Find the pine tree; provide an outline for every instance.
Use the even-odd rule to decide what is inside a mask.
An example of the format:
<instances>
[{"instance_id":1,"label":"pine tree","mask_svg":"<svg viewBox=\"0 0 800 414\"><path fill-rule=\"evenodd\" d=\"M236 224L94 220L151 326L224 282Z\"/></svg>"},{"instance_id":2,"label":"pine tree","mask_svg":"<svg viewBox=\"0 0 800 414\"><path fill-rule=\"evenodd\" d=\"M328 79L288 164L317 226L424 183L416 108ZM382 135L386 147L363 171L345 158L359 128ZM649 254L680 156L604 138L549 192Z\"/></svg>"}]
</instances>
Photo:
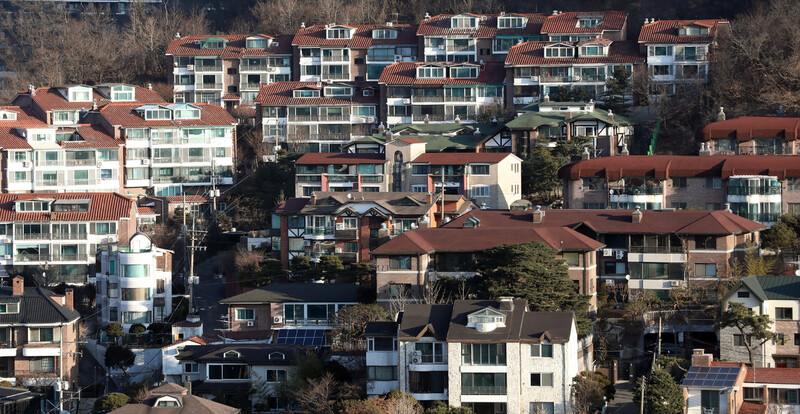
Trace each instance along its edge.
<instances>
[{"instance_id":1,"label":"pine tree","mask_svg":"<svg viewBox=\"0 0 800 414\"><path fill-rule=\"evenodd\" d=\"M650 414L669 414L682 413L684 406L684 397L680 386L668 372L657 365L648 379L644 383L645 413ZM634 402L638 405L641 401L641 389L643 382L643 378L640 378L635 385L633 390Z\"/></svg>"}]
</instances>

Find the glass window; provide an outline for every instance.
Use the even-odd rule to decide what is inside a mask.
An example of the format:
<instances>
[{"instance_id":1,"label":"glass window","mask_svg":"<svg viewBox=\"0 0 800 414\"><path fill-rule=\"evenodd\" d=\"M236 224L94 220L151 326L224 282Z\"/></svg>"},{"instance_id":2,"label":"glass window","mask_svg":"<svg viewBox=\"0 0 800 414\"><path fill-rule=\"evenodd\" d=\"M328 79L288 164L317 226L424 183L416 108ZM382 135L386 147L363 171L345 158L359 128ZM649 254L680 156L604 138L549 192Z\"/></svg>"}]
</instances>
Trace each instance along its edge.
<instances>
[{"instance_id":1,"label":"glass window","mask_svg":"<svg viewBox=\"0 0 800 414\"><path fill-rule=\"evenodd\" d=\"M474 185L470 187L470 191L471 197L476 198L485 198L490 197L490 186L486 185Z\"/></svg>"},{"instance_id":2,"label":"glass window","mask_svg":"<svg viewBox=\"0 0 800 414\"><path fill-rule=\"evenodd\" d=\"M553 373L531 373L531 386L552 387L553 385Z\"/></svg>"},{"instance_id":3,"label":"glass window","mask_svg":"<svg viewBox=\"0 0 800 414\"><path fill-rule=\"evenodd\" d=\"M131 278L138 278L147 277L150 275L149 270L149 265L145 264L132 264L128 265L122 265L122 277Z\"/></svg>"},{"instance_id":4,"label":"glass window","mask_svg":"<svg viewBox=\"0 0 800 414\"><path fill-rule=\"evenodd\" d=\"M462 343L462 363L465 365L491 365L502 366L506 365L506 347L505 343L493 344L476 344Z\"/></svg>"},{"instance_id":5,"label":"glass window","mask_svg":"<svg viewBox=\"0 0 800 414\"><path fill-rule=\"evenodd\" d=\"M231 364L227 364L223 365L219 364L208 364L208 376L209 380L245 380L250 378L250 370L247 365Z\"/></svg>"},{"instance_id":6,"label":"glass window","mask_svg":"<svg viewBox=\"0 0 800 414\"><path fill-rule=\"evenodd\" d=\"M553 402L530 402L530 414L554 414L554 406L555 406Z\"/></svg>"},{"instance_id":7,"label":"glass window","mask_svg":"<svg viewBox=\"0 0 800 414\"><path fill-rule=\"evenodd\" d=\"M550 358L553 357L553 344L531 344L531 357L546 357Z\"/></svg>"},{"instance_id":8,"label":"glass window","mask_svg":"<svg viewBox=\"0 0 800 414\"><path fill-rule=\"evenodd\" d=\"M477 165L472 165L470 166L471 172L471 174L476 175L490 175L489 168L490 170L489 165L485 164L479 164Z\"/></svg>"},{"instance_id":9,"label":"glass window","mask_svg":"<svg viewBox=\"0 0 800 414\"><path fill-rule=\"evenodd\" d=\"M151 292L150 288L122 288L122 295L121 300L126 301L145 301L151 299Z\"/></svg>"},{"instance_id":10,"label":"glass window","mask_svg":"<svg viewBox=\"0 0 800 414\"><path fill-rule=\"evenodd\" d=\"M145 312L122 312L122 323L125 324L136 324L134 323L148 324L152 323L151 312L147 311Z\"/></svg>"},{"instance_id":11,"label":"glass window","mask_svg":"<svg viewBox=\"0 0 800 414\"><path fill-rule=\"evenodd\" d=\"M397 367L387 366L367 366L367 376L368 380L377 381L393 381L397 380Z\"/></svg>"},{"instance_id":12,"label":"glass window","mask_svg":"<svg viewBox=\"0 0 800 414\"><path fill-rule=\"evenodd\" d=\"M29 368L30 366L30 372L45 373L55 373L55 357L37 357L35 358L31 358Z\"/></svg>"},{"instance_id":13,"label":"glass window","mask_svg":"<svg viewBox=\"0 0 800 414\"><path fill-rule=\"evenodd\" d=\"M696 264L696 277L717 277L717 268L716 264Z\"/></svg>"},{"instance_id":14,"label":"glass window","mask_svg":"<svg viewBox=\"0 0 800 414\"><path fill-rule=\"evenodd\" d=\"M778 320L793 320L793 310L792 308L784 307L776 307L775 310L776 310L776 314L775 319Z\"/></svg>"},{"instance_id":15,"label":"glass window","mask_svg":"<svg viewBox=\"0 0 800 414\"><path fill-rule=\"evenodd\" d=\"M390 263L389 268L395 270L411 270L411 256L398 256L396 257L390 257Z\"/></svg>"},{"instance_id":16,"label":"glass window","mask_svg":"<svg viewBox=\"0 0 800 414\"><path fill-rule=\"evenodd\" d=\"M55 338L54 337L54 328L29 328L29 342L53 342Z\"/></svg>"},{"instance_id":17,"label":"glass window","mask_svg":"<svg viewBox=\"0 0 800 414\"><path fill-rule=\"evenodd\" d=\"M255 320L254 309L249 308L251 309L236 309L236 320Z\"/></svg>"}]
</instances>

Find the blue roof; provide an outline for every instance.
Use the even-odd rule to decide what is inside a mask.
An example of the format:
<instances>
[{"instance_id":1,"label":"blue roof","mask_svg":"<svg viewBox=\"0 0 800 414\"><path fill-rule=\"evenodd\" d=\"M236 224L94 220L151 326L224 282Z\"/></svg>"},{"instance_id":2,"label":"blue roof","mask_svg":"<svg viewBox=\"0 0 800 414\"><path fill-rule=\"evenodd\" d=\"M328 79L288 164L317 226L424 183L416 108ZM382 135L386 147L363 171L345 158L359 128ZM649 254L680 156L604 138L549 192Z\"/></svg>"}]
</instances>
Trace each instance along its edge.
<instances>
[{"instance_id":1,"label":"blue roof","mask_svg":"<svg viewBox=\"0 0 800 414\"><path fill-rule=\"evenodd\" d=\"M324 342L324 336L325 330L321 329L280 329L278 335L276 344L295 344L299 345L322 346Z\"/></svg>"},{"instance_id":2,"label":"blue roof","mask_svg":"<svg viewBox=\"0 0 800 414\"><path fill-rule=\"evenodd\" d=\"M734 386L737 378L740 372L740 367L714 367L692 366L686 375L683 380L682 385L688 387L715 388L724 388Z\"/></svg>"}]
</instances>

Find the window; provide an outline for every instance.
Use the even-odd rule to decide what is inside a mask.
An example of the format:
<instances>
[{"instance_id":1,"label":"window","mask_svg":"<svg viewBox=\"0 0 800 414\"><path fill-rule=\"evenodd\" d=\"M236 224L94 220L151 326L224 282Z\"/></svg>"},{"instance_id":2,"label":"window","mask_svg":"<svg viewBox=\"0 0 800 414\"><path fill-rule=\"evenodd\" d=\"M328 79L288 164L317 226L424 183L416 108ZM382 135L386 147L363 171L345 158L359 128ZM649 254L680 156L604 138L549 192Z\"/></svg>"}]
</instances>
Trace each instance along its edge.
<instances>
[{"instance_id":1,"label":"window","mask_svg":"<svg viewBox=\"0 0 800 414\"><path fill-rule=\"evenodd\" d=\"M268 47L268 39L262 38L254 38L252 39L247 39L246 42L246 48L249 49L264 49Z\"/></svg>"},{"instance_id":2,"label":"window","mask_svg":"<svg viewBox=\"0 0 800 414\"><path fill-rule=\"evenodd\" d=\"M703 410L703 412L719 412L720 404L720 392L716 390L701 390L701 407Z\"/></svg>"},{"instance_id":3,"label":"window","mask_svg":"<svg viewBox=\"0 0 800 414\"><path fill-rule=\"evenodd\" d=\"M525 26L527 20L522 17L516 16L504 16L498 18L498 28L521 28Z\"/></svg>"},{"instance_id":4,"label":"window","mask_svg":"<svg viewBox=\"0 0 800 414\"><path fill-rule=\"evenodd\" d=\"M246 380L250 378L250 371L247 365L233 364L208 364L208 380Z\"/></svg>"},{"instance_id":5,"label":"window","mask_svg":"<svg viewBox=\"0 0 800 414\"><path fill-rule=\"evenodd\" d=\"M392 381L397 380L397 367L385 366L367 366L367 374L368 380L379 381Z\"/></svg>"},{"instance_id":6,"label":"window","mask_svg":"<svg viewBox=\"0 0 800 414\"><path fill-rule=\"evenodd\" d=\"M554 402L530 402L530 408L529 412L532 414L554 414Z\"/></svg>"},{"instance_id":7,"label":"window","mask_svg":"<svg viewBox=\"0 0 800 414\"><path fill-rule=\"evenodd\" d=\"M118 283L109 283L108 286L108 297L111 298L118 298L119 296L119 292Z\"/></svg>"},{"instance_id":8,"label":"window","mask_svg":"<svg viewBox=\"0 0 800 414\"><path fill-rule=\"evenodd\" d=\"M3 303L1 304L0 305L0 314L14 314L19 313L19 304L17 303Z\"/></svg>"},{"instance_id":9,"label":"window","mask_svg":"<svg viewBox=\"0 0 800 414\"><path fill-rule=\"evenodd\" d=\"M236 320L246 320L250 321L255 319L254 310L255 309L236 309Z\"/></svg>"},{"instance_id":10,"label":"window","mask_svg":"<svg viewBox=\"0 0 800 414\"><path fill-rule=\"evenodd\" d=\"M393 39L397 38L397 30L391 29L374 29L372 32L373 39Z\"/></svg>"},{"instance_id":11,"label":"window","mask_svg":"<svg viewBox=\"0 0 800 414\"><path fill-rule=\"evenodd\" d=\"M23 162L27 160L27 153L23 151L15 151L14 154L14 160L17 162Z\"/></svg>"},{"instance_id":12,"label":"window","mask_svg":"<svg viewBox=\"0 0 800 414\"><path fill-rule=\"evenodd\" d=\"M777 307L775 308L776 314L775 319L778 320L793 320L793 308Z\"/></svg>"},{"instance_id":13,"label":"window","mask_svg":"<svg viewBox=\"0 0 800 414\"><path fill-rule=\"evenodd\" d=\"M462 395L506 395L506 373L462 373Z\"/></svg>"},{"instance_id":14,"label":"window","mask_svg":"<svg viewBox=\"0 0 800 414\"><path fill-rule=\"evenodd\" d=\"M320 91L318 90L295 90L294 93L294 97L297 98L302 98L319 97L320 95Z\"/></svg>"},{"instance_id":15,"label":"window","mask_svg":"<svg viewBox=\"0 0 800 414\"><path fill-rule=\"evenodd\" d=\"M544 357L553 358L553 344L531 344L531 357Z\"/></svg>"},{"instance_id":16,"label":"window","mask_svg":"<svg viewBox=\"0 0 800 414\"><path fill-rule=\"evenodd\" d=\"M445 69L441 67L421 67L417 69L417 78L444 78L445 74Z\"/></svg>"},{"instance_id":17,"label":"window","mask_svg":"<svg viewBox=\"0 0 800 414\"><path fill-rule=\"evenodd\" d=\"M425 164L412 164L412 175L428 175L429 173L429 165Z\"/></svg>"},{"instance_id":18,"label":"window","mask_svg":"<svg viewBox=\"0 0 800 414\"><path fill-rule=\"evenodd\" d=\"M266 369L266 381L272 383L285 381L287 378L287 371L283 369Z\"/></svg>"},{"instance_id":19,"label":"window","mask_svg":"<svg viewBox=\"0 0 800 414\"><path fill-rule=\"evenodd\" d=\"M186 362L188 363L184 363L184 372L189 373L198 373L199 371L199 364L190 362Z\"/></svg>"},{"instance_id":20,"label":"window","mask_svg":"<svg viewBox=\"0 0 800 414\"><path fill-rule=\"evenodd\" d=\"M165 292L165 280L163 279L159 279L157 280L156 281L156 294L164 294Z\"/></svg>"},{"instance_id":21,"label":"window","mask_svg":"<svg viewBox=\"0 0 800 414\"><path fill-rule=\"evenodd\" d=\"M368 351L397 351L397 341L395 338L373 337L367 337L367 343Z\"/></svg>"},{"instance_id":22,"label":"window","mask_svg":"<svg viewBox=\"0 0 800 414\"><path fill-rule=\"evenodd\" d=\"M121 268L122 271L121 276L127 278L139 278L148 277L150 274L149 269L149 265L136 264L134 265L122 265Z\"/></svg>"},{"instance_id":23,"label":"window","mask_svg":"<svg viewBox=\"0 0 800 414\"><path fill-rule=\"evenodd\" d=\"M798 404L798 389L781 389L769 388L769 397L770 403L779 404L786 404L793 405Z\"/></svg>"},{"instance_id":24,"label":"window","mask_svg":"<svg viewBox=\"0 0 800 414\"><path fill-rule=\"evenodd\" d=\"M672 66L670 65L654 65L652 66L651 67L651 75L654 76L667 76L671 74L672 72Z\"/></svg>"},{"instance_id":25,"label":"window","mask_svg":"<svg viewBox=\"0 0 800 414\"><path fill-rule=\"evenodd\" d=\"M428 186L424 184L420 185L412 185L412 192L416 192L423 193L428 192Z\"/></svg>"},{"instance_id":26,"label":"window","mask_svg":"<svg viewBox=\"0 0 800 414\"><path fill-rule=\"evenodd\" d=\"M605 274L610 275L622 275L626 274L626 266L625 262L605 262Z\"/></svg>"},{"instance_id":27,"label":"window","mask_svg":"<svg viewBox=\"0 0 800 414\"><path fill-rule=\"evenodd\" d=\"M683 202L672 202L671 204L671 208L676 209L686 209L687 207L687 203Z\"/></svg>"},{"instance_id":28,"label":"window","mask_svg":"<svg viewBox=\"0 0 800 414\"><path fill-rule=\"evenodd\" d=\"M744 400L749 400L762 401L763 399L763 389L761 388L744 388Z\"/></svg>"},{"instance_id":29,"label":"window","mask_svg":"<svg viewBox=\"0 0 800 414\"><path fill-rule=\"evenodd\" d=\"M696 264L695 275L697 277L717 277L717 268L716 264Z\"/></svg>"},{"instance_id":30,"label":"window","mask_svg":"<svg viewBox=\"0 0 800 414\"><path fill-rule=\"evenodd\" d=\"M489 165L487 164L480 164L476 165L470 165L471 173L471 174L476 175L489 175Z\"/></svg>"},{"instance_id":31,"label":"window","mask_svg":"<svg viewBox=\"0 0 800 414\"><path fill-rule=\"evenodd\" d=\"M708 177L706 181L706 186L707 188L720 189L722 184L722 181L720 177Z\"/></svg>"},{"instance_id":32,"label":"window","mask_svg":"<svg viewBox=\"0 0 800 414\"><path fill-rule=\"evenodd\" d=\"M748 291L741 291L737 292L737 297L740 298L749 298L750 296L750 292Z\"/></svg>"},{"instance_id":33,"label":"window","mask_svg":"<svg viewBox=\"0 0 800 414\"><path fill-rule=\"evenodd\" d=\"M585 56L599 56L603 54L603 47L595 46L586 46L581 48L582 50L582 55Z\"/></svg>"},{"instance_id":34,"label":"window","mask_svg":"<svg viewBox=\"0 0 800 414\"><path fill-rule=\"evenodd\" d=\"M649 47L649 55L652 56L672 56L672 46L653 46Z\"/></svg>"},{"instance_id":35,"label":"window","mask_svg":"<svg viewBox=\"0 0 800 414\"><path fill-rule=\"evenodd\" d=\"M470 193L472 198L485 198L490 197L490 186L486 185L474 185L470 187Z\"/></svg>"},{"instance_id":36,"label":"window","mask_svg":"<svg viewBox=\"0 0 800 414\"><path fill-rule=\"evenodd\" d=\"M31 358L30 363L30 372L43 373L55 373L55 357L38 357L36 358Z\"/></svg>"},{"instance_id":37,"label":"window","mask_svg":"<svg viewBox=\"0 0 800 414\"><path fill-rule=\"evenodd\" d=\"M375 107L373 106L356 106L354 107L353 108L353 114L359 116L375 116ZM363 92L367 92L366 90Z\"/></svg>"},{"instance_id":38,"label":"window","mask_svg":"<svg viewBox=\"0 0 800 414\"><path fill-rule=\"evenodd\" d=\"M462 363L465 365L485 365L502 366L506 365L506 347L505 343L493 344L476 344L462 343L461 354L462 352Z\"/></svg>"},{"instance_id":39,"label":"window","mask_svg":"<svg viewBox=\"0 0 800 414\"><path fill-rule=\"evenodd\" d=\"M563 253L562 256L563 258L569 266L579 266L580 264L580 257L579 253Z\"/></svg>"},{"instance_id":40,"label":"window","mask_svg":"<svg viewBox=\"0 0 800 414\"><path fill-rule=\"evenodd\" d=\"M545 57L573 57L574 51L573 47L545 47Z\"/></svg>"},{"instance_id":41,"label":"window","mask_svg":"<svg viewBox=\"0 0 800 414\"><path fill-rule=\"evenodd\" d=\"M390 260L389 268L393 270L411 270L411 256L398 256L396 257L391 257Z\"/></svg>"},{"instance_id":42,"label":"window","mask_svg":"<svg viewBox=\"0 0 800 414\"><path fill-rule=\"evenodd\" d=\"M722 203L707 202L705 205L705 209L708 210L721 210L722 205L720 204Z\"/></svg>"},{"instance_id":43,"label":"window","mask_svg":"<svg viewBox=\"0 0 800 414\"><path fill-rule=\"evenodd\" d=\"M130 101L134 100L134 88L130 86L120 85L119 86L115 86L111 88L112 94L112 101Z\"/></svg>"},{"instance_id":44,"label":"window","mask_svg":"<svg viewBox=\"0 0 800 414\"><path fill-rule=\"evenodd\" d=\"M734 346L745 346L745 336L740 334L734 334L733 336L733 340ZM747 340L750 345L752 345L752 337L749 335L747 335Z\"/></svg>"},{"instance_id":45,"label":"window","mask_svg":"<svg viewBox=\"0 0 800 414\"><path fill-rule=\"evenodd\" d=\"M553 387L553 373L531 373L531 386Z\"/></svg>"},{"instance_id":46,"label":"window","mask_svg":"<svg viewBox=\"0 0 800 414\"><path fill-rule=\"evenodd\" d=\"M684 177L680 177L678 178L673 178L672 180L672 184L673 188L686 188L687 186L687 179Z\"/></svg>"},{"instance_id":47,"label":"window","mask_svg":"<svg viewBox=\"0 0 800 414\"><path fill-rule=\"evenodd\" d=\"M52 342L56 339L57 335L54 335L55 330L52 328L29 328L29 336L28 338L29 342Z\"/></svg>"},{"instance_id":48,"label":"window","mask_svg":"<svg viewBox=\"0 0 800 414\"><path fill-rule=\"evenodd\" d=\"M110 307L109 310L109 319L111 322L115 322L119 321L119 317L118 308L116 307Z\"/></svg>"},{"instance_id":49,"label":"window","mask_svg":"<svg viewBox=\"0 0 800 414\"><path fill-rule=\"evenodd\" d=\"M122 295L121 300L126 301L143 301L150 300L151 296L151 292L150 288L122 288Z\"/></svg>"},{"instance_id":50,"label":"window","mask_svg":"<svg viewBox=\"0 0 800 414\"><path fill-rule=\"evenodd\" d=\"M328 28L326 32L327 39L349 39L351 36L351 30L347 28Z\"/></svg>"},{"instance_id":51,"label":"window","mask_svg":"<svg viewBox=\"0 0 800 414\"><path fill-rule=\"evenodd\" d=\"M476 27L476 19L472 17L460 17L456 16L456 17L451 18L451 28L472 28Z\"/></svg>"},{"instance_id":52,"label":"window","mask_svg":"<svg viewBox=\"0 0 800 414\"><path fill-rule=\"evenodd\" d=\"M454 67L450 69L450 78L477 78L478 74L478 67Z\"/></svg>"},{"instance_id":53,"label":"window","mask_svg":"<svg viewBox=\"0 0 800 414\"><path fill-rule=\"evenodd\" d=\"M420 354L420 359L421 363L436 363L440 364L445 362L446 358L442 343L416 343L414 350Z\"/></svg>"},{"instance_id":54,"label":"window","mask_svg":"<svg viewBox=\"0 0 800 414\"><path fill-rule=\"evenodd\" d=\"M152 312L148 311L143 312L122 312L122 324L133 324L135 323L148 324L152 323L151 313Z\"/></svg>"}]
</instances>

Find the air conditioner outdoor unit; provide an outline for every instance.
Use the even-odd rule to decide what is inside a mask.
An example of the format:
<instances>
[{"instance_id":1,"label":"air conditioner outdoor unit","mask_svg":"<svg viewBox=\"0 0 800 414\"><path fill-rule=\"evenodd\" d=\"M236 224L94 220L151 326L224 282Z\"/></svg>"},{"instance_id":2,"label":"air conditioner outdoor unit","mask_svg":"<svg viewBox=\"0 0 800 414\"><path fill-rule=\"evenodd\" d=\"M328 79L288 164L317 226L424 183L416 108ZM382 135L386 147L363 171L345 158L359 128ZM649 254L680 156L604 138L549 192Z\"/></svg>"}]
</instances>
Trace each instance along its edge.
<instances>
[{"instance_id":1,"label":"air conditioner outdoor unit","mask_svg":"<svg viewBox=\"0 0 800 414\"><path fill-rule=\"evenodd\" d=\"M401 62L403 58L403 56L401 55L395 55L394 57L394 61L397 62Z\"/></svg>"},{"instance_id":2,"label":"air conditioner outdoor unit","mask_svg":"<svg viewBox=\"0 0 800 414\"><path fill-rule=\"evenodd\" d=\"M306 247L310 247L311 245L311 241L309 240L304 240L304 246Z\"/></svg>"},{"instance_id":3,"label":"air conditioner outdoor unit","mask_svg":"<svg viewBox=\"0 0 800 414\"><path fill-rule=\"evenodd\" d=\"M671 287L676 287L681 286L681 281L675 280L669 282Z\"/></svg>"},{"instance_id":4,"label":"air conditioner outdoor unit","mask_svg":"<svg viewBox=\"0 0 800 414\"><path fill-rule=\"evenodd\" d=\"M445 46L443 45L438 45L438 49L440 50L444 50L445 48Z\"/></svg>"},{"instance_id":5,"label":"air conditioner outdoor unit","mask_svg":"<svg viewBox=\"0 0 800 414\"><path fill-rule=\"evenodd\" d=\"M247 326L249 327L253 327L254 325L254 321L247 321Z\"/></svg>"},{"instance_id":6,"label":"air conditioner outdoor unit","mask_svg":"<svg viewBox=\"0 0 800 414\"><path fill-rule=\"evenodd\" d=\"M532 76L530 77L530 81L534 82L538 82L539 81L539 77L537 74L536 76Z\"/></svg>"},{"instance_id":7,"label":"air conditioner outdoor unit","mask_svg":"<svg viewBox=\"0 0 800 414\"><path fill-rule=\"evenodd\" d=\"M273 319L273 323L278 324L284 323L283 322L283 320L282 316L274 316Z\"/></svg>"},{"instance_id":8,"label":"air conditioner outdoor unit","mask_svg":"<svg viewBox=\"0 0 800 414\"><path fill-rule=\"evenodd\" d=\"M609 257L613 255L613 249L603 249L603 256L605 257Z\"/></svg>"},{"instance_id":9,"label":"air conditioner outdoor unit","mask_svg":"<svg viewBox=\"0 0 800 414\"><path fill-rule=\"evenodd\" d=\"M9 260L11 259L11 255L7 254L5 256L4 254L4 258L5 260Z\"/></svg>"},{"instance_id":10,"label":"air conditioner outdoor unit","mask_svg":"<svg viewBox=\"0 0 800 414\"><path fill-rule=\"evenodd\" d=\"M335 253L342 253L342 248L335 248Z\"/></svg>"},{"instance_id":11,"label":"air conditioner outdoor unit","mask_svg":"<svg viewBox=\"0 0 800 414\"><path fill-rule=\"evenodd\" d=\"M421 362L421 357L416 355L412 357L412 363L415 364L420 364Z\"/></svg>"},{"instance_id":12,"label":"air conditioner outdoor unit","mask_svg":"<svg viewBox=\"0 0 800 414\"><path fill-rule=\"evenodd\" d=\"M99 178L96 179L96 184L99 184L97 185L101 184L101 179Z\"/></svg>"},{"instance_id":13,"label":"air conditioner outdoor unit","mask_svg":"<svg viewBox=\"0 0 800 414\"><path fill-rule=\"evenodd\" d=\"M196 40L195 39L194 44L199 45L201 44L201 41L200 40Z\"/></svg>"},{"instance_id":14,"label":"air conditioner outdoor unit","mask_svg":"<svg viewBox=\"0 0 800 414\"><path fill-rule=\"evenodd\" d=\"M194 65L187 65L186 68L188 70L193 71L194 69Z\"/></svg>"},{"instance_id":15,"label":"air conditioner outdoor unit","mask_svg":"<svg viewBox=\"0 0 800 414\"><path fill-rule=\"evenodd\" d=\"M30 163L26 161L22 163L23 165L23 167L28 168L30 167Z\"/></svg>"},{"instance_id":16,"label":"air conditioner outdoor unit","mask_svg":"<svg viewBox=\"0 0 800 414\"><path fill-rule=\"evenodd\" d=\"M573 77L573 81L579 81L581 80L581 76L579 75L574 75Z\"/></svg>"},{"instance_id":17,"label":"air conditioner outdoor unit","mask_svg":"<svg viewBox=\"0 0 800 414\"><path fill-rule=\"evenodd\" d=\"M610 279L606 279L608 280L605 280L605 284L608 286L613 286L615 284L614 280Z\"/></svg>"},{"instance_id":18,"label":"air conditioner outdoor unit","mask_svg":"<svg viewBox=\"0 0 800 414\"><path fill-rule=\"evenodd\" d=\"M342 223L337 223L336 226L336 230L343 230L344 228L344 224Z\"/></svg>"},{"instance_id":19,"label":"air conditioner outdoor unit","mask_svg":"<svg viewBox=\"0 0 800 414\"><path fill-rule=\"evenodd\" d=\"M404 98L403 100L403 104L411 104L411 99L409 98Z\"/></svg>"},{"instance_id":20,"label":"air conditioner outdoor unit","mask_svg":"<svg viewBox=\"0 0 800 414\"><path fill-rule=\"evenodd\" d=\"M150 164L150 160L148 159L142 159L141 162L142 165L148 165Z\"/></svg>"},{"instance_id":21,"label":"air conditioner outdoor unit","mask_svg":"<svg viewBox=\"0 0 800 414\"><path fill-rule=\"evenodd\" d=\"M625 254L625 251L621 250L616 250L615 253L615 258L618 259L623 259Z\"/></svg>"}]
</instances>

